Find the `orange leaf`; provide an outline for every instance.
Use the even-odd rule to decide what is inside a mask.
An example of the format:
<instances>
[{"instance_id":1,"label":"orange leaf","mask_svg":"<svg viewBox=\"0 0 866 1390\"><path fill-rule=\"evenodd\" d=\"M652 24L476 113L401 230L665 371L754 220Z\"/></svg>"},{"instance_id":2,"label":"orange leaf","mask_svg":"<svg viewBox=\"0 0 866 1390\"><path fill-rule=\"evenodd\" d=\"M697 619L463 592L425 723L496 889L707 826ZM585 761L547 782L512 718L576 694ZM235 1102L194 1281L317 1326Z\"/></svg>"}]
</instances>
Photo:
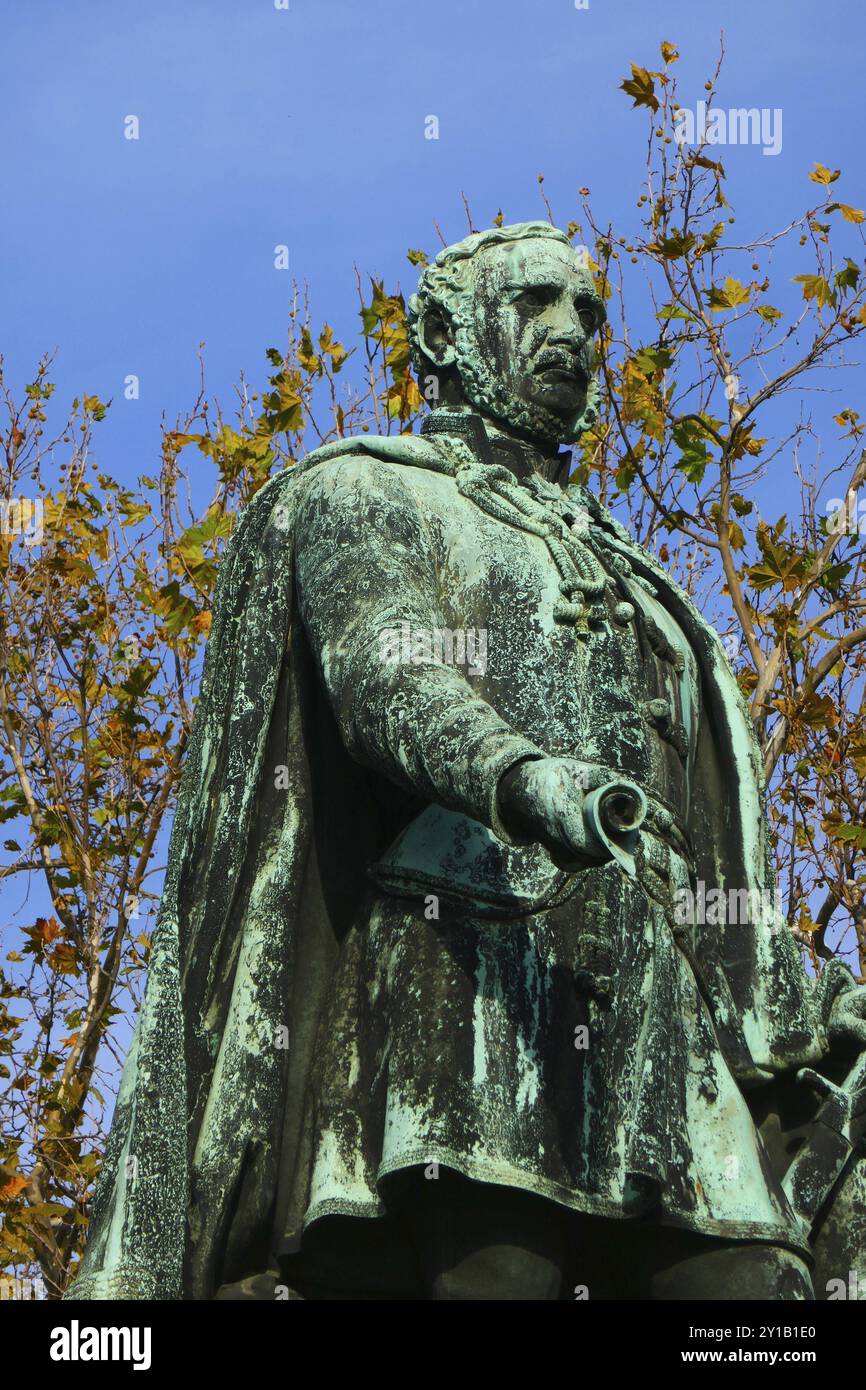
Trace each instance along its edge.
<instances>
[{"instance_id":1,"label":"orange leaf","mask_svg":"<svg viewBox=\"0 0 866 1390\"><path fill-rule=\"evenodd\" d=\"M24 1175L17 1174L12 1177L0 1187L0 1201L11 1201L27 1186L27 1179Z\"/></svg>"},{"instance_id":2,"label":"orange leaf","mask_svg":"<svg viewBox=\"0 0 866 1390\"><path fill-rule=\"evenodd\" d=\"M41 938L45 946L50 946L62 933L62 928L55 918L51 917L50 919L38 918L36 924L39 930Z\"/></svg>"}]
</instances>

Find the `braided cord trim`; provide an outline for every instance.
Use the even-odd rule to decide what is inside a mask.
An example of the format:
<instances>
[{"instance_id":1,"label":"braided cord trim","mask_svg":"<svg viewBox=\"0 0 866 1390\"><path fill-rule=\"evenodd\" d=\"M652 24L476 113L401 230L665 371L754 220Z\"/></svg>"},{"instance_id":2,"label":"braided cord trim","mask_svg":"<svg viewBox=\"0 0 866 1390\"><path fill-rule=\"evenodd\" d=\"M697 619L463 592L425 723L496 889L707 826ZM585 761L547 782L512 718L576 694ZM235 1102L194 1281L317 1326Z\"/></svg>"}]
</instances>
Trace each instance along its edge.
<instances>
[{"instance_id":1,"label":"braided cord trim","mask_svg":"<svg viewBox=\"0 0 866 1390\"><path fill-rule=\"evenodd\" d=\"M593 551L550 504L558 495L541 480L529 479L524 485L504 466L482 464L463 440L456 436L441 434L439 439L450 457L448 470L455 478L459 491L481 509L498 520L543 539L560 576L561 599L555 606L554 617L585 635L589 630L589 621L604 621L604 610L600 603L610 580Z\"/></svg>"}]
</instances>

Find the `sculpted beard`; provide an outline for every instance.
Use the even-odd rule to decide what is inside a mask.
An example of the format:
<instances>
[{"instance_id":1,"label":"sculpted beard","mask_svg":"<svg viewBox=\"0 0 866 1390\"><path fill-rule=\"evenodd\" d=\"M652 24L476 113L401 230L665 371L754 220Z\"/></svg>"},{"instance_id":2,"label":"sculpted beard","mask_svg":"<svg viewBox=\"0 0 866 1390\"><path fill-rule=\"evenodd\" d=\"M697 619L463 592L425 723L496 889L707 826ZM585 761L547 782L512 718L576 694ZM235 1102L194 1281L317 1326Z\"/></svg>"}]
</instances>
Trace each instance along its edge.
<instances>
[{"instance_id":1,"label":"sculpted beard","mask_svg":"<svg viewBox=\"0 0 866 1390\"><path fill-rule=\"evenodd\" d=\"M469 316L459 310L452 315L456 364L464 394L470 403L516 431L531 438L544 440L552 444L572 443L598 419L599 386L591 374L590 345L581 351L581 364L588 380L585 405L582 411L570 421L539 403L525 401L514 394L491 365L490 358L479 341Z\"/></svg>"}]
</instances>

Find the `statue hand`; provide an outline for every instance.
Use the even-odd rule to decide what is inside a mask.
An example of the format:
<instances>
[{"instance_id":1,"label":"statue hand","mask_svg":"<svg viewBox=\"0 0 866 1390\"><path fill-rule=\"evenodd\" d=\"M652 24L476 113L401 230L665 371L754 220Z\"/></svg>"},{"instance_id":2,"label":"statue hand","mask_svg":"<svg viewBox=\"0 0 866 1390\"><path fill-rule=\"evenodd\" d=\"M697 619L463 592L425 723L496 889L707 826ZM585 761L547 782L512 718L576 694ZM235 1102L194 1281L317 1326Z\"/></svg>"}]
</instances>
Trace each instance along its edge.
<instances>
[{"instance_id":1,"label":"statue hand","mask_svg":"<svg viewBox=\"0 0 866 1390\"><path fill-rule=\"evenodd\" d=\"M521 762L507 772L499 785L498 798L501 816L507 830L517 841L542 843L558 868L571 871L606 861L610 856L609 851L593 835L584 818L584 804L590 781L587 775L590 765L571 758L551 757Z\"/></svg>"},{"instance_id":2,"label":"statue hand","mask_svg":"<svg viewBox=\"0 0 866 1390\"><path fill-rule=\"evenodd\" d=\"M837 994L831 1007L828 1025L828 1031L831 1042L858 1043L861 1049L866 1049L866 986L861 985Z\"/></svg>"}]
</instances>

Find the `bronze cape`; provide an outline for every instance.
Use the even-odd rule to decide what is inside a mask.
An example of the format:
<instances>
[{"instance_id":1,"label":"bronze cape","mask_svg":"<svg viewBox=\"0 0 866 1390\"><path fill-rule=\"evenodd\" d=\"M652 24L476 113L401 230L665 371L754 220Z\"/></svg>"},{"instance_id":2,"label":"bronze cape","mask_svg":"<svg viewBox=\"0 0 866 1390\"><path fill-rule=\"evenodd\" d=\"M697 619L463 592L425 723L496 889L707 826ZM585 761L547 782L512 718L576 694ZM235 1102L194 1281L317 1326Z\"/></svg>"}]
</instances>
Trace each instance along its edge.
<instances>
[{"instance_id":1,"label":"bronze cape","mask_svg":"<svg viewBox=\"0 0 866 1390\"><path fill-rule=\"evenodd\" d=\"M388 845L387 828L366 819L365 771L346 752L325 699L293 594L293 536L298 478L312 467L353 454L453 475L443 440L408 437L346 440L319 450L263 488L246 508L223 558L201 691L182 781L146 995L124 1074L94 1207L87 1253L69 1298L211 1298L219 1285L272 1267L276 1234L300 1228L311 1140L305 1123L304 1100L319 1020L343 936L367 884L367 866ZM828 968L817 984L805 975L795 943L787 932L728 933L706 925L697 943L702 976L717 1004L716 1023L726 1060L737 1080L749 1088L776 1162L786 1162L785 1128L804 1118L784 1097L796 1066L821 1063L830 1053L824 1028L833 994L854 984L845 968ZM580 502L612 528L635 568L652 582L688 639L700 665L705 716L701 722L701 785L690 827L699 872L708 883L772 889L769 837L760 799L760 760L747 714L715 633L655 561L581 490ZM866 1177L862 1160L846 1170L812 1242L820 1273L856 1269L866 1247ZM732 766L739 778L734 796L724 770Z\"/></svg>"}]
</instances>

